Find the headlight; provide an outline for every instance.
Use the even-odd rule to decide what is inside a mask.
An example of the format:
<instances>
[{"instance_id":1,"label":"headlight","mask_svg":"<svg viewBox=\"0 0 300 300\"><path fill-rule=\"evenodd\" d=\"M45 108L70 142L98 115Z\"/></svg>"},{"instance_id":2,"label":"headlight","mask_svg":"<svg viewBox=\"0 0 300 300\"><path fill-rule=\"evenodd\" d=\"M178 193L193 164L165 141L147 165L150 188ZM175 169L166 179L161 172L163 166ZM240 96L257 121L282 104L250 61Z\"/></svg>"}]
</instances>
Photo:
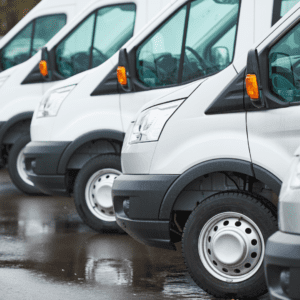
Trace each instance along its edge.
<instances>
[{"instance_id":1,"label":"headlight","mask_svg":"<svg viewBox=\"0 0 300 300\"><path fill-rule=\"evenodd\" d=\"M292 162L292 166L290 170L290 181L289 179L290 184L290 188L293 189L299 189L300 187L300 161L299 157L295 157Z\"/></svg>"},{"instance_id":2,"label":"headlight","mask_svg":"<svg viewBox=\"0 0 300 300\"><path fill-rule=\"evenodd\" d=\"M72 85L70 86L69 86L58 89L46 94L43 98L40 104L38 109L37 118L47 117L51 117L56 116L60 107L62 103L73 89L77 85Z\"/></svg>"},{"instance_id":3,"label":"headlight","mask_svg":"<svg viewBox=\"0 0 300 300\"><path fill-rule=\"evenodd\" d=\"M0 89L6 80L7 80L8 76L0 78Z\"/></svg>"},{"instance_id":4,"label":"headlight","mask_svg":"<svg viewBox=\"0 0 300 300\"><path fill-rule=\"evenodd\" d=\"M129 142L131 144L143 142L157 141L164 126L168 120L171 116L183 102L184 100L175 101L159 105L148 109L142 112L138 117L133 128Z\"/></svg>"}]
</instances>

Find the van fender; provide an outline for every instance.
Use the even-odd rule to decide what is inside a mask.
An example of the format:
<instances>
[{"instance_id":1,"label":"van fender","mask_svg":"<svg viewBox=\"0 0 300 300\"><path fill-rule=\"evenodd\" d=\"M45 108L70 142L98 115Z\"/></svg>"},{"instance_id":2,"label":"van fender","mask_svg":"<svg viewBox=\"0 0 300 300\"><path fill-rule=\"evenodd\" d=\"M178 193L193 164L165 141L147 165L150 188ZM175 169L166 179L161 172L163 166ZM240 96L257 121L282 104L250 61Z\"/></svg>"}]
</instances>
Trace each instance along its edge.
<instances>
[{"instance_id":1,"label":"van fender","mask_svg":"<svg viewBox=\"0 0 300 300\"><path fill-rule=\"evenodd\" d=\"M282 182L273 174L267 170L263 168L248 161L241 160L235 159L217 159L208 161L196 165L186 171L180 176L174 182L166 193L162 202L159 214L159 220L169 220L172 210L177 199L182 190L190 183L194 180L204 175L216 172L235 172L240 173L254 177L262 182L266 183L278 196L281 186Z\"/></svg>"},{"instance_id":2,"label":"van fender","mask_svg":"<svg viewBox=\"0 0 300 300\"><path fill-rule=\"evenodd\" d=\"M28 112L21 113L13 117L4 123L2 127L1 125L0 132L0 146L2 146L5 141L4 139L6 134L8 130L16 124L23 121L27 120L31 120L33 116L33 112L32 111L28 111ZM27 132L30 133L30 130Z\"/></svg>"},{"instance_id":3,"label":"van fender","mask_svg":"<svg viewBox=\"0 0 300 300\"><path fill-rule=\"evenodd\" d=\"M99 140L112 140L120 142L122 144L124 139L125 133L120 131L107 129L102 129L104 130L96 130L85 134L79 137L75 140L69 144L69 145L63 153L61 158L59 162L58 170L58 174L65 174L68 164L72 156L75 152L78 149L85 144L92 141Z\"/></svg>"}]
</instances>

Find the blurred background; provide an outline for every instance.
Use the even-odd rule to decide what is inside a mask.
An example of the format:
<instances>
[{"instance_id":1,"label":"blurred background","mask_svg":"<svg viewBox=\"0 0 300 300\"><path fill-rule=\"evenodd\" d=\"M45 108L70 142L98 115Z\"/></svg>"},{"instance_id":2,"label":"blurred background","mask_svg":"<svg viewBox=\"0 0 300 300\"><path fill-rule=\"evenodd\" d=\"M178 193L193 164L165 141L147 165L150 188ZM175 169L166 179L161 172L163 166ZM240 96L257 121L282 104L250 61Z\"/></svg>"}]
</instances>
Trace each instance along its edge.
<instances>
[{"instance_id":1,"label":"blurred background","mask_svg":"<svg viewBox=\"0 0 300 300\"><path fill-rule=\"evenodd\" d=\"M22 19L34 6L38 4L41 0L0 0L0 39Z\"/></svg>"}]
</instances>

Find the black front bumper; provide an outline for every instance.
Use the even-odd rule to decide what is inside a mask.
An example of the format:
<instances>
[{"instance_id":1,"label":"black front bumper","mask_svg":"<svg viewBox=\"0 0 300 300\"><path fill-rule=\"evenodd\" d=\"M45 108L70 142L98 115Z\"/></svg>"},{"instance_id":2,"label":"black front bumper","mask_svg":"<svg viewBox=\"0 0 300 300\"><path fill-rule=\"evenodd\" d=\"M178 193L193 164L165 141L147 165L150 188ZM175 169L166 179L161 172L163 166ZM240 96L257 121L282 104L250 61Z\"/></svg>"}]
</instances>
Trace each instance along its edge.
<instances>
[{"instance_id":1,"label":"black front bumper","mask_svg":"<svg viewBox=\"0 0 300 300\"><path fill-rule=\"evenodd\" d=\"M28 172L28 177L34 184L37 187L46 194L66 196L70 194L69 193L67 187L67 179L65 174L58 174L58 169L60 158L70 142L31 142L26 146L24 151L26 168Z\"/></svg>"},{"instance_id":2,"label":"black front bumper","mask_svg":"<svg viewBox=\"0 0 300 300\"><path fill-rule=\"evenodd\" d=\"M176 249L170 238L170 220L159 220L159 212L165 194L174 181L177 179L178 175L122 175L116 179L113 186L113 199L117 222L124 230L134 238L142 243L147 245L175 250Z\"/></svg>"},{"instance_id":3,"label":"black front bumper","mask_svg":"<svg viewBox=\"0 0 300 300\"><path fill-rule=\"evenodd\" d=\"M269 290L271 299L274 300L300 299L300 235L289 234L278 231L269 238L266 246L265 265L265 272Z\"/></svg>"}]
</instances>

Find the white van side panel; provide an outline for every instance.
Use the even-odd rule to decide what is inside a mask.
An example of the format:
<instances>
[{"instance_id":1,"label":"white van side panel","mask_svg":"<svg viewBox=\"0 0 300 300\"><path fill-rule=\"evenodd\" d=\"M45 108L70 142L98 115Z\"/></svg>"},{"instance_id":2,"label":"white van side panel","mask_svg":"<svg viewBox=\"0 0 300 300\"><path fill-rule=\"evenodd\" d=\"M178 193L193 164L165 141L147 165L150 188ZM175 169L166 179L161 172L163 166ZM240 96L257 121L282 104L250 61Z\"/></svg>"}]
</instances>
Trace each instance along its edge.
<instances>
[{"instance_id":1,"label":"white van side panel","mask_svg":"<svg viewBox=\"0 0 300 300\"><path fill-rule=\"evenodd\" d=\"M232 65L219 73L209 78L203 82L170 119L165 126L157 144L151 167L150 174L181 174L193 166L204 161L223 158L229 158L240 159L246 161L250 161L250 157L246 132L245 113L206 115L204 113L207 108L218 95L237 75Z\"/></svg>"}]
</instances>

